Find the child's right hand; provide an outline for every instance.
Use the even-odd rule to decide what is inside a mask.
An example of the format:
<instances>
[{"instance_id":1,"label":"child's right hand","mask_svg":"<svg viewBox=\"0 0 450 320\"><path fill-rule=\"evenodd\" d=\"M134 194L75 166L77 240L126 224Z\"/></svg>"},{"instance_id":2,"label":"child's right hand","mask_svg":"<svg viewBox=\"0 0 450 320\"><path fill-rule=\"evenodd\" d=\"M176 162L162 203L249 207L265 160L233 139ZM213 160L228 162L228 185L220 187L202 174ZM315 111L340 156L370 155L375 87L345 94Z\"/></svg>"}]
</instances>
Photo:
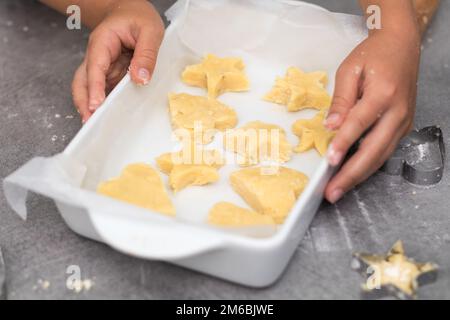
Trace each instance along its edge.
<instances>
[{"instance_id":1,"label":"child's right hand","mask_svg":"<svg viewBox=\"0 0 450 320\"><path fill-rule=\"evenodd\" d=\"M82 122L85 123L105 99L106 95L122 78L126 74L129 66L132 79L135 83L145 85L150 81L156 62L158 52L164 33L164 25L158 13L150 3L145 0L119 0L113 2L103 19L91 33L85 58L75 74L72 85L73 101L82 118Z\"/></svg>"}]
</instances>

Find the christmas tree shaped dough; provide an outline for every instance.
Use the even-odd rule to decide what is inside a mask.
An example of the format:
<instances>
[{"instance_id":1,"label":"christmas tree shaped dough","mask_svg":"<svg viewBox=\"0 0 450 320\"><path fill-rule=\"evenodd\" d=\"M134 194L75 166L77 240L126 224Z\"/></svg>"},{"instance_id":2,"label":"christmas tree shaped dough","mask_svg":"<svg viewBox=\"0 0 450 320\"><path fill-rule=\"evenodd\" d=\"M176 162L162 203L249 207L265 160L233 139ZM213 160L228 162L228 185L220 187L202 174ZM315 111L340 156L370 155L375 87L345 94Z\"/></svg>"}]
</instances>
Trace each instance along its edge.
<instances>
[{"instance_id":1,"label":"christmas tree shaped dough","mask_svg":"<svg viewBox=\"0 0 450 320\"><path fill-rule=\"evenodd\" d=\"M207 89L209 97L214 98L225 92L237 92L249 90L249 82L244 72L245 66L242 60L238 58L220 58L209 53L200 64L188 66L182 74L182 81L189 85Z\"/></svg>"},{"instance_id":2,"label":"christmas tree shaped dough","mask_svg":"<svg viewBox=\"0 0 450 320\"><path fill-rule=\"evenodd\" d=\"M328 81L327 74L321 71L309 73L304 72L298 68L294 67L290 67L287 71L285 78L277 78L275 85L272 90L263 98L267 101L287 106L288 111L294 112L304 109L311 108L320 110L329 108L331 102L331 98L328 94L325 87Z\"/></svg>"},{"instance_id":3,"label":"christmas tree shaped dough","mask_svg":"<svg viewBox=\"0 0 450 320\"><path fill-rule=\"evenodd\" d=\"M287 141L285 131L279 126L258 121L254 121L248 123L242 127L227 133L224 141L225 149L237 153L240 157L237 162L243 166L255 165L265 160L272 161L279 163L283 163L289 161L291 156L292 150L291 144Z\"/></svg>"},{"instance_id":4,"label":"christmas tree shaped dough","mask_svg":"<svg viewBox=\"0 0 450 320\"><path fill-rule=\"evenodd\" d=\"M219 202L213 206L209 213L208 220L209 223L217 226L234 227L254 226L263 225L274 225L275 223L271 216L261 214L254 211L248 209L242 208L231 203L225 202Z\"/></svg>"},{"instance_id":5,"label":"christmas tree shaped dough","mask_svg":"<svg viewBox=\"0 0 450 320\"><path fill-rule=\"evenodd\" d=\"M314 118L307 120L302 119L295 122L292 127L293 133L300 138L300 144L293 151L300 152L304 152L314 148L318 151L321 156L324 156L327 151L329 144L335 135L335 131L329 131L323 124L325 116L325 112L321 110Z\"/></svg>"},{"instance_id":6,"label":"christmas tree shaped dough","mask_svg":"<svg viewBox=\"0 0 450 320\"><path fill-rule=\"evenodd\" d=\"M236 127L237 121L237 116L235 111L231 108L221 103L215 99L181 93L182 94L169 94L169 109L173 125L177 129L183 129L176 131L177 136L184 139L188 137L195 139L196 143L201 143L206 144L211 142L214 136L215 130L223 130Z\"/></svg>"},{"instance_id":7,"label":"christmas tree shaped dough","mask_svg":"<svg viewBox=\"0 0 450 320\"><path fill-rule=\"evenodd\" d=\"M97 189L98 193L154 211L173 216L175 215L175 210L166 191L162 181L157 171L150 166L142 163L130 164L124 169L119 177L100 183Z\"/></svg>"},{"instance_id":8,"label":"christmas tree shaped dough","mask_svg":"<svg viewBox=\"0 0 450 320\"><path fill-rule=\"evenodd\" d=\"M251 168L246 168L232 173L230 177L231 187L256 211L262 214L271 216L277 224L283 223L299 196L301 194L308 182L307 176L300 172L286 167L279 167L277 172L273 174L264 174L264 169L260 167L255 167Z\"/></svg>"},{"instance_id":9,"label":"christmas tree shaped dough","mask_svg":"<svg viewBox=\"0 0 450 320\"><path fill-rule=\"evenodd\" d=\"M176 192L186 187L195 185L197 186L204 185L215 182L219 179L218 169L223 165L224 161L219 152L215 150L201 150L195 154L195 151L189 153L181 151L174 153L167 153L162 155L156 159L159 168L165 173L169 175L169 183L172 189Z\"/></svg>"}]
</instances>

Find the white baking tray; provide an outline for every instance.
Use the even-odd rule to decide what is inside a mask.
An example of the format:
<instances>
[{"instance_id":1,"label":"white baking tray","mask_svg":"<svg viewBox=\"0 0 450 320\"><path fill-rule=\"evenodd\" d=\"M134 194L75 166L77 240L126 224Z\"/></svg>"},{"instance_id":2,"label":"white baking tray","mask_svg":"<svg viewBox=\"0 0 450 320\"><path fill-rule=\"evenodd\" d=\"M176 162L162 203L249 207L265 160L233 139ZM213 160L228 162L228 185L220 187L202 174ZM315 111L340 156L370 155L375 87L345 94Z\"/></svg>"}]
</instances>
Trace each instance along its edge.
<instances>
[{"instance_id":1,"label":"white baking tray","mask_svg":"<svg viewBox=\"0 0 450 320\"><path fill-rule=\"evenodd\" d=\"M287 130L289 140L294 146L298 141L289 128L296 119L312 117L316 112L309 110L289 114L284 107L265 102L261 98L272 86L276 77L283 75L288 67L294 65L307 71L326 70L330 77L329 91L331 95L335 71L342 60L365 34L360 19L352 16L332 14L321 8L300 2L284 1L218 1L195 0L178 2L167 14L172 23L167 30L160 52L156 69L151 83L146 87L135 86L127 75L108 97L103 105L80 131L62 154L47 159L35 158L4 180L4 190L9 203L22 217L26 217L25 200L27 189L45 195L53 199L67 224L76 232L86 237L103 242L124 253L142 258L162 260L242 284L258 287L269 285L279 277L307 229L321 201L324 188L332 173L332 168L314 150L301 154L295 154L287 166L303 172L310 178L309 184L293 208L285 223L276 229L222 229L209 226L206 222L208 211L217 201L228 201L247 208L245 202L229 187L228 176L232 171L240 168L234 164L228 164L220 170L221 181L206 187L191 187L170 196L177 210L177 218L171 218L96 194L95 189L99 182L118 175L125 165L136 162L146 162L155 166L155 158L163 153L175 150L178 144L173 138L167 104L167 93L172 92L205 95L205 91L181 84L180 75L185 66L198 62L205 53L214 53L220 56L239 56L245 61L251 84L250 92L224 94L219 99L236 110L240 126L253 119L280 125ZM220 136L208 148L222 149ZM167 177L161 174L166 184Z\"/></svg>"}]
</instances>

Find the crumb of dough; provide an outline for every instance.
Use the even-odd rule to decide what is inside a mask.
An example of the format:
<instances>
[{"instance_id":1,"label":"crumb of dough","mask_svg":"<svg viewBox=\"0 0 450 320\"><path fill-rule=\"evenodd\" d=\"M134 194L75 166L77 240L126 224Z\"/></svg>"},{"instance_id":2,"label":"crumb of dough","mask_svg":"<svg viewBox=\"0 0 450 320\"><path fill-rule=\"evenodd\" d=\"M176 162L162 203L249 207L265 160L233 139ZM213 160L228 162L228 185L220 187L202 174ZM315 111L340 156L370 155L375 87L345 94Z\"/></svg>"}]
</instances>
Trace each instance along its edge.
<instances>
[{"instance_id":1,"label":"crumb of dough","mask_svg":"<svg viewBox=\"0 0 450 320\"><path fill-rule=\"evenodd\" d=\"M310 119L304 119L298 120L293 124L292 129L294 134L300 138L300 142L298 146L293 150L299 153L307 151L313 148L317 150L322 157L326 154L329 144L335 136L336 132L328 130L323 124L325 117L325 112L321 110L314 118Z\"/></svg>"},{"instance_id":2,"label":"crumb of dough","mask_svg":"<svg viewBox=\"0 0 450 320\"><path fill-rule=\"evenodd\" d=\"M182 81L189 85L207 89L209 98L216 98L221 94L227 92L236 92L247 91L249 88L249 81L244 72L245 66L242 60L238 58L220 58L212 54L208 54L200 64L187 66L182 74Z\"/></svg>"},{"instance_id":3,"label":"crumb of dough","mask_svg":"<svg viewBox=\"0 0 450 320\"><path fill-rule=\"evenodd\" d=\"M99 184L97 192L106 196L110 197L154 211L172 216L175 216L175 210L158 172L149 165L143 163L129 164L122 172L120 176Z\"/></svg>"},{"instance_id":4,"label":"crumb of dough","mask_svg":"<svg viewBox=\"0 0 450 320\"><path fill-rule=\"evenodd\" d=\"M180 94L169 94L169 109L173 125L177 129L183 129L176 131L176 135L180 138L185 139L190 138L201 144L206 144L212 141L217 129L221 131L235 127L238 121L236 112L231 108L220 102L214 99L182 93Z\"/></svg>"},{"instance_id":5,"label":"crumb of dough","mask_svg":"<svg viewBox=\"0 0 450 320\"><path fill-rule=\"evenodd\" d=\"M325 88L328 82L328 78L326 73L321 71L306 73L300 69L295 67L289 67L284 78L278 77L273 88L263 99L267 101L287 106L288 111L292 112L310 108L320 110L329 108L331 104L331 98Z\"/></svg>"},{"instance_id":6,"label":"crumb of dough","mask_svg":"<svg viewBox=\"0 0 450 320\"><path fill-rule=\"evenodd\" d=\"M304 174L298 171L284 167L279 167L276 173L272 174L264 174L263 168L259 167L247 168L232 173L230 177L230 182L233 189L256 211L261 214L271 216L277 224L282 224L298 198L308 183L308 177Z\"/></svg>"},{"instance_id":7,"label":"crumb of dough","mask_svg":"<svg viewBox=\"0 0 450 320\"><path fill-rule=\"evenodd\" d=\"M219 202L212 207L209 213L208 220L210 224L218 226L231 227L243 227L247 226L270 225L276 224L271 216L258 213L252 210L246 209L227 202Z\"/></svg>"},{"instance_id":8,"label":"crumb of dough","mask_svg":"<svg viewBox=\"0 0 450 320\"><path fill-rule=\"evenodd\" d=\"M292 145L287 141L285 131L279 126L258 121L252 121L242 127L229 132L225 135L224 142L225 149L234 152L239 155L238 162L241 166L255 165L265 160L272 161L279 163L284 163L290 160L292 151Z\"/></svg>"},{"instance_id":9,"label":"crumb of dough","mask_svg":"<svg viewBox=\"0 0 450 320\"><path fill-rule=\"evenodd\" d=\"M172 189L176 192L189 186L199 186L209 184L218 181L219 179L218 169L223 166L224 160L221 155L217 150L202 150L198 151L194 150L190 153L183 151L172 153L166 153L158 157L156 160L158 166L165 174L169 175L169 183Z\"/></svg>"}]
</instances>

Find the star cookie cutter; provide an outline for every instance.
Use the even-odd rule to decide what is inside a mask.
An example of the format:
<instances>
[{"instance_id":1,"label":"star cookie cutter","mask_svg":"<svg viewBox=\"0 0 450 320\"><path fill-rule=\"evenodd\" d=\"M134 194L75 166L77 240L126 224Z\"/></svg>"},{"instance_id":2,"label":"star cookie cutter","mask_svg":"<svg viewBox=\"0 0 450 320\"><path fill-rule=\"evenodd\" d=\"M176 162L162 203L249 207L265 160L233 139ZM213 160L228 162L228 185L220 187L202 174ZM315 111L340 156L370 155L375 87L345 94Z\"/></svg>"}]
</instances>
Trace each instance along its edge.
<instances>
[{"instance_id":1,"label":"star cookie cutter","mask_svg":"<svg viewBox=\"0 0 450 320\"><path fill-rule=\"evenodd\" d=\"M445 146L442 131L438 126L430 126L419 130L415 130L402 140L393 155L383 166L381 170L390 175L401 176L409 182L416 185L427 186L439 183L442 178L445 164Z\"/></svg>"},{"instance_id":2,"label":"star cookie cutter","mask_svg":"<svg viewBox=\"0 0 450 320\"><path fill-rule=\"evenodd\" d=\"M438 265L429 262L425 263L418 263L413 259L406 256L404 250L402 242L399 239L392 247L386 255L374 255L363 253L354 253L351 264L351 268L361 274L367 280L361 287L361 295L363 299L378 299L390 297L395 297L402 300L411 300L417 298L417 291L421 286L436 282L438 271Z\"/></svg>"}]
</instances>

